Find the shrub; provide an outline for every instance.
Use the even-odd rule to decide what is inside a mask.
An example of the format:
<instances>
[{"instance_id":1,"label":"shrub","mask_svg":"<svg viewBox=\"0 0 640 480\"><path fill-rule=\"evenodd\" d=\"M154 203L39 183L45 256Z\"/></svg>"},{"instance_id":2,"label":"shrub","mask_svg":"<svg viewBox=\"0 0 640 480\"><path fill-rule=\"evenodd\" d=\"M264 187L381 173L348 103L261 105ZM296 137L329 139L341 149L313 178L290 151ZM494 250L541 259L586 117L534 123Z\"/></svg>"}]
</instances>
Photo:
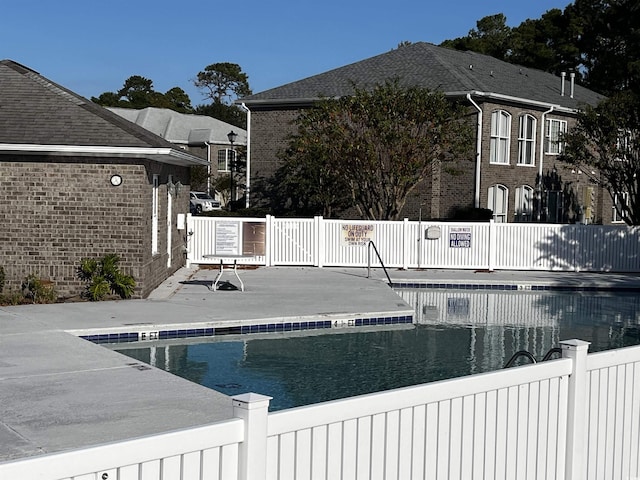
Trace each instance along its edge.
<instances>
[{"instance_id":1,"label":"shrub","mask_svg":"<svg viewBox=\"0 0 640 480\"><path fill-rule=\"evenodd\" d=\"M34 303L54 303L57 299L57 293L55 290L53 282L41 279L34 274L30 274L22 281L22 292L25 299L29 299Z\"/></svg>"},{"instance_id":2,"label":"shrub","mask_svg":"<svg viewBox=\"0 0 640 480\"><path fill-rule=\"evenodd\" d=\"M118 266L120 259L117 254L111 253L106 255L98 260L87 258L83 259L77 270L77 277L88 283L83 295L90 300L95 301L103 300L109 293L115 294L124 299L131 297L135 289L136 283L133 277L122 273Z\"/></svg>"}]
</instances>

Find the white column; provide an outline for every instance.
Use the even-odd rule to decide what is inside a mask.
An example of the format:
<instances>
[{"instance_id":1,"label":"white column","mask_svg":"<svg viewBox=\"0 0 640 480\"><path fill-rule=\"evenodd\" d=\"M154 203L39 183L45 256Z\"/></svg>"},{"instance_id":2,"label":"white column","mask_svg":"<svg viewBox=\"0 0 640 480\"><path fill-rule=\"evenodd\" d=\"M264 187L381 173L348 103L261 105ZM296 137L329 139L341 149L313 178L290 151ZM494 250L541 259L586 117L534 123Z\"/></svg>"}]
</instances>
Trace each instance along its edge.
<instances>
[{"instance_id":1,"label":"white column","mask_svg":"<svg viewBox=\"0 0 640 480\"><path fill-rule=\"evenodd\" d=\"M584 478L586 455L585 429L586 423L586 394L587 372L586 368L588 347L591 343L580 340L574 339L560 342L562 350L562 357L572 359L573 365L568 387L567 434L565 476L565 480L578 480Z\"/></svg>"},{"instance_id":2,"label":"white column","mask_svg":"<svg viewBox=\"0 0 640 480\"><path fill-rule=\"evenodd\" d=\"M248 393L232 397L233 413L234 417L244 419L245 433L244 442L240 443L239 454L239 480L266 480L267 452L267 432L268 408L271 397L253 393Z\"/></svg>"}]
</instances>

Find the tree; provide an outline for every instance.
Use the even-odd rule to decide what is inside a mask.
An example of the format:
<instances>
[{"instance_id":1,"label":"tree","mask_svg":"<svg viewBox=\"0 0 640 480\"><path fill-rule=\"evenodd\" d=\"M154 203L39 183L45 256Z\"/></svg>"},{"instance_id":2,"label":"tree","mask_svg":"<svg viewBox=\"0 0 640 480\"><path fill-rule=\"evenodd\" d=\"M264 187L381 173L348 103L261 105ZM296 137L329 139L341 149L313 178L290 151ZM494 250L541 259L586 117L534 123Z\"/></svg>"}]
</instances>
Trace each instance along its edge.
<instances>
[{"instance_id":1,"label":"tree","mask_svg":"<svg viewBox=\"0 0 640 480\"><path fill-rule=\"evenodd\" d=\"M626 91L617 94L603 101L596 107L588 106L578 115L577 124L569 133L564 136L565 146L561 160L581 169L594 183L603 187L609 192L619 216L629 225L640 225L640 95L634 92Z\"/></svg>"},{"instance_id":2,"label":"tree","mask_svg":"<svg viewBox=\"0 0 640 480\"><path fill-rule=\"evenodd\" d=\"M640 86L640 31L638 19L640 15L640 3L636 0L575 0L574 4L568 6L564 14L573 17L580 25L580 35L577 39L577 45L582 53L582 59L586 75L585 81L589 88L607 95L629 88L638 90Z\"/></svg>"},{"instance_id":3,"label":"tree","mask_svg":"<svg viewBox=\"0 0 640 480\"><path fill-rule=\"evenodd\" d=\"M470 30L468 36L445 41L440 45L458 50L470 50L495 57L502 60L506 60L510 47L511 28L506 25L506 17L502 13L484 17L476 22L477 29Z\"/></svg>"},{"instance_id":4,"label":"tree","mask_svg":"<svg viewBox=\"0 0 640 480\"><path fill-rule=\"evenodd\" d=\"M203 91L205 98L210 99L212 103L207 105L199 105L194 113L213 117L244 129L246 128L246 112L232 103L236 98L252 94L249 84L248 76L244 73L239 65L234 63L223 62L209 65L199 72L193 82L195 86Z\"/></svg>"},{"instance_id":5,"label":"tree","mask_svg":"<svg viewBox=\"0 0 640 480\"><path fill-rule=\"evenodd\" d=\"M183 113L189 113L193 111L189 96L180 87L174 87L163 94L154 90L152 80L138 75L133 75L126 79L121 89L116 92L104 92L98 97L90 98L93 102L106 107L116 107L140 109L149 107L166 108Z\"/></svg>"},{"instance_id":6,"label":"tree","mask_svg":"<svg viewBox=\"0 0 640 480\"><path fill-rule=\"evenodd\" d=\"M562 72L573 71L580 75L581 56L579 47L577 43L580 33L580 27L573 16L564 14L560 9L552 9L543 14L540 19L527 19L511 31L510 52L507 59L512 63L545 71L558 75Z\"/></svg>"},{"instance_id":7,"label":"tree","mask_svg":"<svg viewBox=\"0 0 640 480\"><path fill-rule=\"evenodd\" d=\"M249 87L248 76L244 73L239 65L233 63L223 62L209 65L202 71L198 73L196 78L193 82L195 86L205 91L205 97L210 99L214 103L231 104L235 98L250 95L252 90Z\"/></svg>"},{"instance_id":8,"label":"tree","mask_svg":"<svg viewBox=\"0 0 640 480\"><path fill-rule=\"evenodd\" d=\"M320 205L324 208L343 205L336 200L348 200L350 206L355 207L364 219L397 220L407 197L431 172L434 162L441 162L445 168L461 157L470 159L473 134L471 124L463 118L467 110L462 106L451 102L441 93L417 87L402 88L397 81L388 81L369 90L355 86L353 95L335 99L323 99L312 108L302 112L296 122L299 132L291 137L283 168L285 178L297 178L305 184L306 190L298 193L307 196L307 203ZM300 174L310 174L301 179Z\"/></svg>"}]
</instances>

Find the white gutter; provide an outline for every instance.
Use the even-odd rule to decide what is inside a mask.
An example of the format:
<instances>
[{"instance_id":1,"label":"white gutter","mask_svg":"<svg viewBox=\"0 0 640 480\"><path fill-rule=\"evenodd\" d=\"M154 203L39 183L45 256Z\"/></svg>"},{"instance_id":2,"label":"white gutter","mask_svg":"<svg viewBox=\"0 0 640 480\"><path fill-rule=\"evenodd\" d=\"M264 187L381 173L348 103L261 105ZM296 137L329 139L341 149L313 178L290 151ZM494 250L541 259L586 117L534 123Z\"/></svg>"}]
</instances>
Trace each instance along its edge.
<instances>
[{"instance_id":1,"label":"white gutter","mask_svg":"<svg viewBox=\"0 0 640 480\"><path fill-rule=\"evenodd\" d=\"M480 208L480 198L481 176L481 162L482 134L483 114L482 110L472 98L471 94L467 92L466 99L478 110L476 150L476 160L475 183L474 204L475 208Z\"/></svg>"},{"instance_id":2,"label":"white gutter","mask_svg":"<svg viewBox=\"0 0 640 480\"><path fill-rule=\"evenodd\" d=\"M539 195L542 195L542 187L543 166L545 143L545 132L546 116L551 113L555 110L555 106L552 105L547 111L543 112L541 117L540 140L539 144L540 146L539 164L538 173L538 185L535 185ZM541 197L538 200L538 205L537 220L539 221L541 217Z\"/></svg>"},{"instance_id":3,"label":"white gutter","mask_svg":"<svg viewBox=\"0 0 640 480\"><path fill-rule=\"evenodd\" d=\"M455 92L445 92L445 96L465 96L469 94L477 97L481 97L503 101L517 103L521 104L548 108L552 107L556 111L571 114L577 114L579 109L570 108L555 104L506 95L488 92L474 91L457 91Z\"/></svg>"},{"instance_id":4,"label":"white gutter","mask_svg":"<svg viewBox=\"0 0 640 480\"><path fill-rule=\"evenodd\" d=\"M14 144L0 143L0 153L16 153L27 154L67 156L72 155L83 156L100 157L99 156L133 158L150 158L160 162L177 164L186 166L195 164L206 165L206 161L189 153L176 149L161 147L84 146L82 145L52 145L30 144Z\"/></svg>"},{"instance_id":5,"label":"white gutter","mask_svg":"<svg viewBox=\"0 0 640 480\"><path fill-rule=\"evenodd\" d=\"M205 140L204 144L206 145L207 151L207 162L208 160L207 169L207 194L210 194L211 184L211 160L210 156L211 152L211 143Z\"/></svg>"},{"instance_id":6,"label":"white gutter","mask_svg":"<svg viewBox=\"0 0 640 480\"><path fill-rule=\"evenodd\" d=\"M250 180L251 156L250 142L251 136L251 112L245 103L241 103L241 107L246 110L247 114L246 142L246 158L245 191L245 208L250 208L250 188L251 184Z\"/></svg>"}]
</instances>

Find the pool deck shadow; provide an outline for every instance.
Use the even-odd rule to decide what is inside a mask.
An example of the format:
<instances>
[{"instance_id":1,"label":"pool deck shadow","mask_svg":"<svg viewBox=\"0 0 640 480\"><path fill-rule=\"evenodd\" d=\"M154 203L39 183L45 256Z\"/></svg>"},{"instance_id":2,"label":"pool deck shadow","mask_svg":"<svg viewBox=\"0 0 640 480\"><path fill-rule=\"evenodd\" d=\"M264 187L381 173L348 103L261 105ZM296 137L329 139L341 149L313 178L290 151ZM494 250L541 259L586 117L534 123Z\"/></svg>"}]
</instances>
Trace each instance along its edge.
<instances>
[{"instance_id":1,"label":"pool deck shadow","mask_svg":"<svg viewBox=\"0 0 640 480\"><path fill-rule=\"evenodd\" d=\"M365 268L266 267L239 271L246 291L232 290L211 291L210 287L218 269L181 269L144 300L110 301L0 307L0 463L19 458L94 445L200 425L230 418L232 414L231 401L227 396L135 361L116 352L79 338L79 334L109 330L152 330L162 328L184 328L196 325L245 325L258 323L379 316L398 316L412 314L412 309L387 285L385 273L380 269L372 269L370 279ZM640 290L640 275L531 272L487 272L390 269L392 282L403 284L473 285L547 285ZM225 273L222 279L237 285L236 277Z\"/></svg>"}]
</instances>

